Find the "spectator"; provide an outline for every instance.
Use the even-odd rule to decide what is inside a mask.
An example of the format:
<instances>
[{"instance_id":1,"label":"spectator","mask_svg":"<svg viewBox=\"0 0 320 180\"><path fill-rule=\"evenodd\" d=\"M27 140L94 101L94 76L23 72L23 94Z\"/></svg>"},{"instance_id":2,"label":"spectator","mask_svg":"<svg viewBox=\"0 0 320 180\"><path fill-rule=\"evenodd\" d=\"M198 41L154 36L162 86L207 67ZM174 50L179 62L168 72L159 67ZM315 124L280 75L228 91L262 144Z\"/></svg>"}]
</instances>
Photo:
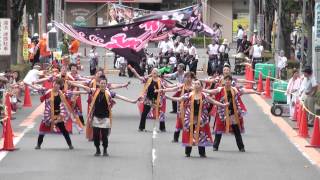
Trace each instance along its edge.
<instances>
[{"instance_id":1,"label":"spectator","mask_svg":"<svg viewBox=\"0 0 320 180\"><path fill-rule=\"evenodd\" d=\"M221 64L224 65L226 63L228 63L230 66L229 56L228 54L230 50L228 40L226 39L224 39L222 45L220 45L219 50Z\"/></svg>"},{"instance_id":2,"label":"spectator","mask_svg":"<svg viewBox=\"0 0 320 180\"><path fill-rule=\"evenodd\" d=\"M212 73L215 71L217 71L219 56L218 58L219 52L219 45L217 41L213 41L213 43L208 45L208 49L207 52L209 56L207 72L209 77L210 76L214 74Z\"/></svg>"},{"instance_id":3,"label":"spectator","mask_svg":"<svg viewBox=\"0 0 320 180\"><path fill-rule=\"evenodd\" d=\"M72 38L69 48L69 51L71 55L71 63L77 64L78 51L80 46L80 42L74 38Z\"/></svg>"},{"instance_id":4,"label":"spectator","mask_svg":"<svg viewBox=\"0 0 320 180\"><path fill-rule=\"evenodd\" d=\"M300 92L299 94L301 98L302 96L302 100L307 109L313 113L315 113L315 94L317 90L317 83L313 74L313 71L311 67L310 66L306 66L303 71L304 75L304 79L303 80L300 88ZM308 126L312 127L313 125L314 117L313 115L309 113L308 116Z\"/></svg>"},{"instance_id":5,"label":"spectator","mask_svg":"<svg viewBox=\"0 0 320 180\"><path fill-rule=\"evenodd\" d=\"M277 66L277 77L281 79L282 75L281 77L283 70L284 72L286 65L287 67L287 59L284 55L284 51L282 50L281 49L280 54L278 57Z\"/></svg>"},{"instance_id":6,"label":"spectator","mask_svg":"<svg viewBox=\"0 0 320 180\"><path fill-rule=\"evenodd\" d=\"M239 24L238 26L237 39L237 49L239 49L239 47L243 39L244 35L244 31L242 25Z\"/></svg>"},{"instance_id":7,"label":"spectator","mask_svg":"<svg viewBox=\"0 0 320 180\"><path fill-rule=\"evenodd\" d=\"M47 48L47 34L45 33L43 33L42 38L39 43L40 55L40 63L50 63L50 59L51 53Z\"/></svg>"},{"instance_id":8,"label":"spectator","mask_svg":"<svg viewBox=\"0 0 320 180\"><path fill-rule=\"evenodd\" d=\"M287 98L287 104L289 105L290 111L290 118L293 119L294 108L295 106L296 100L299 96L298 95L298 91L301 85L301 79L300 79L298 70L294 69L292 78L290 78L289 82L287 87L288 87L286 92Z\"/></svg>"},{"instance_id":9,"label":"spectator","mask_svg":"<svg viewBox=\"0 0 320 180\"><path fill-rule=\"evenodd\" d=\"M95 75L96 73L96 71L98 67L98 53L95 51L96 49L95 45L94 47L93 45L91 51L90 49L89 57L90 71L90 75Z\"/></svg>"},{"instance_id":10,"label":"spectator","mask_svg":"<svg viewBox=\"0 0 320 180\"><path fill-rule=\"evenodd\" d=\"M250 43L254 45L257 44L260 39L259 34L258 36L258 31L255 29L251 38L250 39Z\"/></svg>"},{"instance_id":11,"label":"spectator","mask_svg":"<svg viewBox=\"0 0 320 180\"><path fill-rule=\"evenodd\" d=\"M257 44L253 45L252 50L251 48L252 54L252 68L255 69L255 64L257 63L261 63L262 61L262 53L264 49L262 45L261 46L261 42L262 41L258 40Z\"/></svg>"},{"instance_id":12,"label":"spectator","mask_svg":"<svg viewBox=\"0 0 320 180\"><path fill-rule=\"evenodd\" d=\"M69 44L67 36L63 37L63 42L60 47L60 48L62 52L61 56L69 55Z\"/></svg>"},{"instance_id":13,"label":"spectator","mask_svg":"<svg viewBox=\"0 0 320 180\"><path fill-rule=\"evenodd\" d=\"M239 48L238 46L237 51L238 53L242 53L246 56L249 57L250 55L251 44L250 41L247 40L247 35L244 35L243 38L242 43L241 41Z\"/></svg>"}]
</instances>

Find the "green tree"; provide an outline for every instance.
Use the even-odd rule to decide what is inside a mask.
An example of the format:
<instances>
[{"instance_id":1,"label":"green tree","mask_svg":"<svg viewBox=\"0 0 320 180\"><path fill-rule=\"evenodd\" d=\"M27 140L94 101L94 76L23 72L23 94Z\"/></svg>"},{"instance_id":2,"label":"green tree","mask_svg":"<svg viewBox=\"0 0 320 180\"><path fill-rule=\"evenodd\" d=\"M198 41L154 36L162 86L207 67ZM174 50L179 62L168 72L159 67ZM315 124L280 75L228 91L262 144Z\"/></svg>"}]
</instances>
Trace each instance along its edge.
<instances>
[{"instance_id":1,"label":"green tree","mask_svg":"<svg viewBox=\"0 0 320 180\"><path fill-rule=\"evenodd\" d=\"M17 50L19 39L19 31L20 23L21 23L24 11L25 3L26 5L26 0L9 0L8 2L10 7L8 15L11 19L11 63L13 64L17 64Z\"/></svg>"}]
</instances>

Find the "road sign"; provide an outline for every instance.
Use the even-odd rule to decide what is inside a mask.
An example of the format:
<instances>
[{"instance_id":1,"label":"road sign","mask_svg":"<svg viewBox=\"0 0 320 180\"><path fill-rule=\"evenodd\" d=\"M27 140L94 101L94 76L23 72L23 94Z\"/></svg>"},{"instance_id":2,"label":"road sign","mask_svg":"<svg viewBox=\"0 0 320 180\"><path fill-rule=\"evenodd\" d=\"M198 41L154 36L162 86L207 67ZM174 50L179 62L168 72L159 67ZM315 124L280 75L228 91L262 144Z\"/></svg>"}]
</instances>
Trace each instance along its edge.
<instances>
[{"instance_id":1,"label":"road sign","mask_svg":"<svg viewBox=\"0 0 320 180\"><path fill-rule=\"evenodd\" d=\"M11 22L9 18L0 18L0 56L7 56L11 55Z\"/></svg>"}]
</instances>

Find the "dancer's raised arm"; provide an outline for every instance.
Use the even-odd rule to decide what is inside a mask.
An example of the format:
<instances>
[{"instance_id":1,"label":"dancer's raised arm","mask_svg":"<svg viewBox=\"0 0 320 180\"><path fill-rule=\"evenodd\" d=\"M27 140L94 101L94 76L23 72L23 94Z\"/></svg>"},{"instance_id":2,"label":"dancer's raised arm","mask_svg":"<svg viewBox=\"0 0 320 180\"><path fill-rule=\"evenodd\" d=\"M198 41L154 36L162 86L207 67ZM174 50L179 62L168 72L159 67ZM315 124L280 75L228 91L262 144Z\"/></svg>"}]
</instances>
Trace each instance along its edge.
<instances>
[{"instance_id":1,"label":"dancer's raised arm","mask_svg":"<svg viewBox=\"0 0 320 180\"><path fill-rule=\"evenodd\" d=\"M127 66L138 79L142 81L144 80L144 78L138 74L136 70L130 65Z\"/></svg>"}]
</instances>

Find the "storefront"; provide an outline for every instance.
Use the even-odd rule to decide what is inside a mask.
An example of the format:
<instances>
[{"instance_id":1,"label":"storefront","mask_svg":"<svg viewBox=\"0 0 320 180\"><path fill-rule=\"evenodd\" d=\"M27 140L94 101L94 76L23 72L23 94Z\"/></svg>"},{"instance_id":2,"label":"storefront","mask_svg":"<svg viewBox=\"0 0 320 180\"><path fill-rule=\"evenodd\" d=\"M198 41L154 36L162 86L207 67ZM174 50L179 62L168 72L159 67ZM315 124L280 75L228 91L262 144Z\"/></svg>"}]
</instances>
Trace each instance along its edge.
<instances>
[{"instance_id":1,"label":"storefront","mask_svg":"<svg viewBox=\"0 0 320 180\"><path fill-rule=\"evenodd\" d=\"M65 12L65 23L73 25L88 26L106 26L108 22L108 2L118 3L118 0L65 0L66 11ZM124 5L140 8L148 8L154 10L160 10L160 5L161 7L162 0L121 0Z\"/></svg>"}]
</instances>

